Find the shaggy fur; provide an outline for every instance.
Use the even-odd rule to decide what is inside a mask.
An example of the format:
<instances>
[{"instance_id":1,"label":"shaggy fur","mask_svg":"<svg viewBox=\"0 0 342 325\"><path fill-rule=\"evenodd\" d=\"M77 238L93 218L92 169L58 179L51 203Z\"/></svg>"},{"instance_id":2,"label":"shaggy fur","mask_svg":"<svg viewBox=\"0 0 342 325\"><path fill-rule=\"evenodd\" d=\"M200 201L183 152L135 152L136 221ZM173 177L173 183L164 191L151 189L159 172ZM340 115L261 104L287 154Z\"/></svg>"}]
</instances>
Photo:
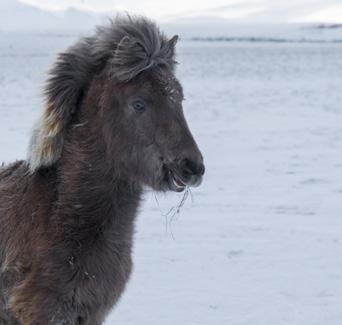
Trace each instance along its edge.
<instances>
[{"instance_id":1,"label":"shaggy fur","mask_svg":"<svg viewBox=\"0 0 342 325\"><path fill-rule=\"evenodd\" d=\"M67 127L76 109L83 92L88 86L94 73L102 68L110 60L112 77L121 81L128 81L132 79L144 70L154 67L165 67L173 72L175 63L174 56L174 48L179 36L174 36L171 40L167 40L166 36L162 34L154 23L145 18L133 18L129 17L117 17L115 20L111 20L107 26L98 27L95 36L84 38L65 52L59 55L58 59L50 73L51 77L48 81L45 91L46 97L46 108L41 121L34 132L31 141L28 160L32 172L43 166L49 166L58 160L61 154L65 139Z\"/></svg>"},{"instance_id":2,"label":"shaggy fur","mask_svg":"<svg viewBox=\"0 0 342 325\"><path fill-rule=\"evenodd\" d=\"M184 118L182 107L182 88L174 74L176 36L169 41L154 24L145 18L128 17L114 19L108 26L98 28L94 36L83 39L59 56L46 86L46 106L42 117L32 136L28 161L20 161L0 169L0 325L100 325L123 292L132 269L131 252L135 218L144 185L158 191L183 190L185 186L198 185L204 172L203 159Z\"/></svg>"}]
</instances>

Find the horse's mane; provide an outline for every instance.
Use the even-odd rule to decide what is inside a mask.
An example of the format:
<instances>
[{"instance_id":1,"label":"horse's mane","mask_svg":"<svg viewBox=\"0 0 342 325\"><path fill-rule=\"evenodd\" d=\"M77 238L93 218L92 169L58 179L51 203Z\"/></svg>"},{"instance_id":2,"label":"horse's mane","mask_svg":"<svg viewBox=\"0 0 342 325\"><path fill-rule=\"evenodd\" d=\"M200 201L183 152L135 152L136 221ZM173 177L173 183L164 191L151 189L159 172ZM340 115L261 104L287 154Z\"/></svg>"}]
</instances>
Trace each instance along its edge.
<instances>
[{"instance_id":1,"label":"horse's mane","mask_svg":"<svg viewBox=\"0 0 342 325\"><path fill-rule=\"evenodd\" d=\"M85 90L91 81L94 75L110 63L110 69L109 73L112 78L120 82L125 82L132 79L144 70L162 66L173 72L175 64L175 44L177 40L177 35L169 40L165 36L153 22L143 17L119 16L109 21L106 26L98 26L93 36L83 38L65 52L60 54L50 72L50 76L45 87L46 105L42 118L34 131L30 141L28 162L31 173L43 166L50 166L58 160L62 152L67 128Z\"/></svg>"}]
</instances>

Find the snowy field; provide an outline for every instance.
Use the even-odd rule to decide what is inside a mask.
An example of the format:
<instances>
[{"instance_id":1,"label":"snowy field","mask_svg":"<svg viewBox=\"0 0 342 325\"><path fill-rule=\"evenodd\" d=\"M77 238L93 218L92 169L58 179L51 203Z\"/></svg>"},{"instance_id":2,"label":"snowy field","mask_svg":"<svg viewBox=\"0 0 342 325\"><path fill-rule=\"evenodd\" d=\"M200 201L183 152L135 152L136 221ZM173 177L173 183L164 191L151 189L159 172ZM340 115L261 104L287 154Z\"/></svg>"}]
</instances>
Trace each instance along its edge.
<instances>
[{"instance_id":1,"label":"snowy field","mask_svg":"<svg viewBox=\"0 0 342 325\"><path fill-rule=\"evenodd\" d=\"M177 194L161 195L146 194L146 199L138 219L134 253L135 269L126 293L105 324L186 325L342 325L342 44L213 43L182 41L179 46L178 75L185 88L185 112L192 130L204 155L207 169L203 185L193 191L193 200L189 197L179 214L172 218L164 215L181 199ZM42 103L40 92L46 71L57 52L73 42L75 36L39 34L0 34L0 161L8 162L25 157L30 130L40 111Z\"/></svg>"}]
</instances>

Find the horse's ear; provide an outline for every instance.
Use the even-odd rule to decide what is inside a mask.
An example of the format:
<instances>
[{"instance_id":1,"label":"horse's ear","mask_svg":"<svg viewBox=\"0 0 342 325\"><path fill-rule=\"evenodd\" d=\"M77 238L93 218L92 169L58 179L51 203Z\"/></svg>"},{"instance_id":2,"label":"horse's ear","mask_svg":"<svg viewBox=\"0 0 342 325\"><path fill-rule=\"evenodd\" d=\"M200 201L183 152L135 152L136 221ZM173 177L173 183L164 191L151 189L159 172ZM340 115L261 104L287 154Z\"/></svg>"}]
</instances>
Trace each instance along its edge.
<instances>
[{"instance_id":1,"label":"horse's ear","mask_svg":"<svg viewBox=\"0 0 342 325\"><path fill-rule=\"evenodd\" d=\"M124 36L120 41L118 44L116 49L115 50L115 55L118 57L121 51L126 51L131 48L134 44L136 42L132 38L128 36Z\"/></svg>"},{"instance_id":2,"label":"horse's ear","mask_svg":"<svg viewBox=\"0 0 342 325\"><path fill-rule=\"evenodd\" d=\"M176 45L178 41L179 37L178 35L174 35L169 41L169 46L175 48Z\"/></svg>"},{"instance_id":3,"label":"horse's ear","mask_svg":"<svg viewBox=\"0 0 342 325\"><path fill-rule=\"evenodd\" d=\"M178 35L174 35L168 42L168 46L170 53L170 57L173 61L175 56L175 50L176 52L175 48L178 41L179 37Z\"/></svg>"},{"instance_id":4,"label":"horse's ear","mask_svg":"<svg viewBox=\"0 0 342 325\"><path fill-rule=\"evenodd\" d=\"M58 56L57 60L50 72L50 77L46 85L45 90L46 102L44 112L31 138L29 149L28 161L31 173L42 167L47 167L52 165L60 158L67 133L67 128L76 109L80 100L84 88L89 80L90 64L88 61L90 41L89 39L85 39Z\"/></svg>"},{"instance_id":5,"label":"horse's ear","mask_svg":"<svg viewBox=\"0 0 342 325\"><path fill-rule=\"evenodd\" d=\"M112 68L113 74L115 78L121 81L127 81L131 79L136 76L140 72L148 68L151 64L150 60L151 58L146 50L141 43L134 38L135 37L124 36L120 41L114 51L114 55L112 59Z\"/></svg>"}]
</instances>

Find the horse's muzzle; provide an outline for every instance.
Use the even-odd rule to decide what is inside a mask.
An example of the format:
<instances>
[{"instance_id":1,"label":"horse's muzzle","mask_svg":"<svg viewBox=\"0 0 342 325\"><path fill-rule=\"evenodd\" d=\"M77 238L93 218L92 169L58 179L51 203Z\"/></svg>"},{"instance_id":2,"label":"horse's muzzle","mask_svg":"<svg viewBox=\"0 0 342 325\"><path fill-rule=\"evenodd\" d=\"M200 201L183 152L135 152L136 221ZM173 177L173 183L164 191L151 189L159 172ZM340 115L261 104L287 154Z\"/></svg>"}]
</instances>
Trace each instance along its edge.
<instances>
[{"instance_id":1,"label":"horse's muzzle","mask_svg":"<svg viewBox=\"0 0 342 325\"><path fill-rule=\"evenodd\" d=\"M203 175L205 171L205 168L202 162L198 163L193 162L188 159L183 159L181 162L172 168L169 169L167 174L169 189L173 191L179 192L183 191L187 187L196 187L201 184Z\"/></svg>"}]
</instances>

